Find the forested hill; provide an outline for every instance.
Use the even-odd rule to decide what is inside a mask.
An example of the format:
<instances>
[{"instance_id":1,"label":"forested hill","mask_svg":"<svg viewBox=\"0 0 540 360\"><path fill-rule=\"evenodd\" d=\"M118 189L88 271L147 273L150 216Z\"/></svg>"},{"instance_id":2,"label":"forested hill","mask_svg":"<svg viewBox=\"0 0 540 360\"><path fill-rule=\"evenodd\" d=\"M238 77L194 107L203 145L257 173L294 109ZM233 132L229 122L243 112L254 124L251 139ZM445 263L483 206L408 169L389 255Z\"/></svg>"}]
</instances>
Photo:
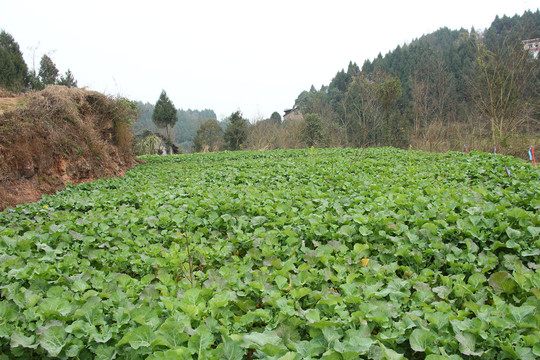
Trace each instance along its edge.
<instances>
[{"instance_id":1,"label":"forested hill","mask_svg":"<svg viewBox=\"0 0 540 360\"><path fill-rule=\"evenodd\" d=\"M185 151L190 151L192 143L197 131L200 127L201 123L208 119L218 119L215 113L212 109L196 110L187 109L189 110L178 109L177 114L178 120L173 129L173 142L183 147ZM152 114L154 109L154 105L149 103L137 102L137 105L139 112L138 118L134 124L133 129L136 134L142 134L146 129L154 133L161 132L152 121Z\"/></svg>"},{"instance_id":2,"label":"forested hill","mask_svg":"<svg viewBox=\"0 0 540 360\"><path fill-rule=\"evenodd\" d=\"M295 105L304 114L313 113L319 115L324 126L340 129L347 146L383 145L407 146L416 142L424 142L445 127L445 131L453 131L456 137L463 132L475 132L480 136L485 135L493 143L504 142L510 134L538 131L539 106L539 61L524 51L522 40L540 38L540 12L527 11L523 15L497 17L485 31L442 28L397 48L385 55L364 62L361 68L352 60L346 69L339 71L328 85L318 90L312 86L311 90L302 92L296 100ZM500 88L485 91L498 91L511 99L501 104L488 104L482 92L489 83L497 83ZM504 112L499 114L492 112L502 107ZM325 142L336 143L336 139L329 138ZM456 125L451 129L447 127L451 124Z\"/></svg>"}]
</instances>

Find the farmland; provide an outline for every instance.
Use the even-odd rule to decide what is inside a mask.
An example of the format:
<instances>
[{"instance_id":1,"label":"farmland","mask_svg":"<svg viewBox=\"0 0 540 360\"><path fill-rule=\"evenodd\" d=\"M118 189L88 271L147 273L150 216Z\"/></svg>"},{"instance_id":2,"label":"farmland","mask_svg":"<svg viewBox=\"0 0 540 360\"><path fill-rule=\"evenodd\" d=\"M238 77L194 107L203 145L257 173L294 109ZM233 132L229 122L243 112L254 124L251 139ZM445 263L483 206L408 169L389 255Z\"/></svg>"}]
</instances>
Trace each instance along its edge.
<instances>
[{"instance_id":1,"label":"farmland","mask_svg":"<svg viewBox=\"0 0 540 360\"><path fill-rule=\"evenodd\" d=\"M200 154L145 158L146 163L127 173L125 178L105 179L75 186L39 202L10 208L0 214L0 358L161 359L360 359L455 359L484 358L533 359L540 356L540 175L537 169L519 159L477 152L434 154L390 148L369 149L318 149Z\"/></svg>"}]
</instances>

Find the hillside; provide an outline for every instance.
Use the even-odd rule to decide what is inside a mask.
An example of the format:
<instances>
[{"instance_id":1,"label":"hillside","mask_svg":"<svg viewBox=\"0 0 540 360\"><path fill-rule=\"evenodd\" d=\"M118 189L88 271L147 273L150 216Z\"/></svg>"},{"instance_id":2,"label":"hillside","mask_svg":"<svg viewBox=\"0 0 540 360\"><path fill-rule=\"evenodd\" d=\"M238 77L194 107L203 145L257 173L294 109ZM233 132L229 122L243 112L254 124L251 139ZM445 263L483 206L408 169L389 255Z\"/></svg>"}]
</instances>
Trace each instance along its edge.
<instances>
[{"instance_id":1,"label":"hillside","mask_svg":"<svg viewBox=\"0 0 540 360\"><path fill-rule=\"evenodd\" d=\"M387 145L441 152L451 150L462 150L464 142L476 150L491 152L496 148L498 153L525 157L530 145L537 145L540 128L540 97L538 93L540 82L540 62L534 53L529 53L523 49L522 40L540 38L540 11L526 11L522 16L495 18L490 27L484 30L454 30L443 28L414 40L372 60L367 60L360 66L352 60L346 69L339 70L328 85L301 92L294 104L303 114L317 114L321 120L322 132L320 144L332 146L380 146Z\"/></svg>"},{"instance_id":2,"label":"hillside","mask_svg":"<svg viewBox=\"0 0 540 360\"><path fill-rule=\"evenodd\" d=\"M136 117L136 110L132 103L124 99L111 98L97 92L80 89L72 89L62 86L51 86L39 92L32 92L23 96L17 96L5 91L0 92L0 210L17 204L39 200L43 194L52 194L66 187L67 183L78 183L90 181L98 178L121 176L137 163L131 152L131 137L130 124Z\"/></svg>"}]
</instances>

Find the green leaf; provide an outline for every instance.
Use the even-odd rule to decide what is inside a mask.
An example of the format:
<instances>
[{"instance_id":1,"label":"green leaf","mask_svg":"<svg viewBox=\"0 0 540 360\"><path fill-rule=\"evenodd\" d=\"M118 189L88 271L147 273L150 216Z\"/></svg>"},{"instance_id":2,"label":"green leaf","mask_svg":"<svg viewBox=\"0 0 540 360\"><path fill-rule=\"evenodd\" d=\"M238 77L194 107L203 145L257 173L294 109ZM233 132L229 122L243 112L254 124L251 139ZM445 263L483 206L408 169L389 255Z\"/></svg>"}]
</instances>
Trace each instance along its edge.
<instances>
[{"instance_id":1,"label":"green leaf","mask_svg":"<svg viewBox=\"0 0 540 360\"><path fill-rule=\"evenodd\" d=\"M506 215L509 217L519 220L528 218L529 217L529 213L523 209L515 207L511 209L506 211Z\"/></svg>"},{"instance_id":2,"label":"green leaf","mask_svg":"<svg viewBox=\"0 0 540 360\"><path fill-rule=\"evenodd\" d=\"M359 227L359 230L358 230L361 235L365 237L366 236L371 235L373 233L372 230L367 227L363 225Z\"/></svg>"},{"instance_id":3,"label":"green leaf","mask_svg":"<svg viewBox=\"0 0 540 360\"><path fill-rule=\"evenodd\" d=\"M430 331L425 330L417 328L413 330L410 336L409 341L411 347L414 351L421 352L425 352L428 347L433 344L435 337Z\"/></svg>"},{"instance_id":4,"label":"green leaf","mask_svg":"<svg viewBox=\"0 0 540 360\"><path fill-rule=\"evenodd\" d=\"M294 298L298 300L299 299L307 295L311 294L312 290L310 288L304 287L300 287L302 288L293 288L290 293Z\"/></svg>"},{"instance_id":5,"label":"green leaf","mask_svg":"<svg viewBox=\"0 0 540 360\"><path fill-rule=\"evenodd\" d=\"M301 359L300 355L292 352L289 352L284 355L278 358L277 360L301 360Z\"/></svg>"},{"instance_id":6,"label":"green leaf","mask_svg":"<svg viewBox=\"0 0 540 360\"><path fill-rule=\"evenodd\" d=\"M328 327L339 326L340 324L339 322L335 321L323 320L319 320L321 321L317 321L310 323L307 324L308 326L316 328L321 329Z\"/></svg>"},{"instance_id":7,"label":"green leaf","mask_svg":"<svg viewBox=\"0 0 540 360\"><path fill-rule=\"evenodd\" d=\"M196 305L199 298L199 293L200 295L201 290L197 288L191 288L185 291L182 301L187 303L190 304Z\"/></svg>"},{"instance_id":8,"label":"green leaf","mask_svg":"<svg viewBox=\"0 0 540 360\"><path fill-rule=\"evenodd\" d=\"M289 206L286 204L280 204L276 206L276 212L279 214L283 214L281 213L288 212L290 210L290 206Z\"/></svg>"},{"instance_id":9,"label":"green leaf","mask_svg":"<svg viewBox=\"0 0 540 360\"><path fill-rule=\"evenodd\" d=\"M488 282L490 286L494 289L496 293L503 293L512 294L517 284L510 274L506 272L494 272L490 277Z\"/></svg>"},{"instance_id":10,"label":"green leaf","mask_svg":"<svg viewBox=\"0 0 540 360\"><path fill-rule=\"evenodd\" d=\"M540 356L540 342L538 342L534 344L533 349L533 351L532 349L534 355L539 356Z\"/></svg>"},{"instance_id":11,"label":"green leaf","mask_svg":"<svg viewBox=\"0 0 540 360\"><path fill-rule=\"evenodd\" d=\"M522 238L522 234L521 231L513 229L509 227L507 227L505 231L509 238L509 239L514 240L518 240ZM516 244L518 246L512 246L515 247L520 246Z\"/></svg>"},{"instance_id":12,"label":"green leaf","mask_svg":"<svg viewBox=\"0 0 540 360\"><path fill-rule=\"evenodd\" d=\"M104 324L101 328L99 332L97 332L93 333L91 338L92 338L98 343L105 343L109 341L113 336L113 328L109 326L105 325Z\"/></svg>"},{"instance_id":13,"label":"green leaf","mask_svg":"<svg viewBox=\"0 0 540 360\"><path fill-rule=\"evenodd\" d=\"M534 306L526 305L517 307L510 305L509 308L510 313L517 324L522 323L525 318L529 315L534 313L535 312L535 308Z\"/></svg>"},{"instance_id":14,"label":"green leaf","mask_svg":"<svg viewBox=\"0 0 540 360\"><path fill-rule=\"evenodd\" d=\"M40 346L46 350L50 356L55 357L59 355L65 345L66 333L63 327L59 326L50 326L43 330L39 336L39 342Z\"/></svg>"},{"instance_id":15,"label":"green leaf","mask_svg":"<svg viewBox=\"0 0 540 360\"><path fill-rule=\"evenodd\" d=\"M311 309L307 311L305 315L309 322L311 322L311 323L320 321L320 314L319 310L315 309Z\"/></svg>"},{"instance_id":16,"label":"green leaf","mask_svg":"<svg viewBox=\"0 0 540 360\"><path fill-rule=\"evenodd\" d=\"M214 342L214 338L211 332L203 326L199 326L196 330L196 334L191 336L188 342L188 348L191 354L196 354L202 359L205 353L210 347Z\"/></svg>"},{"instance_id":17,"label":"green leaf","mask_svg":"<svg viewBox=\"0 0 540 360\"><path fill-rule=\"evenodd\" d=\"M94 352L96 356L95 357L96 360L107 360L114 359L116 355L116 348L113 346L109 346L104 344L100 344L95 347L95 348Z\"/></svg>"},{"instance_id":18,"label":"green leaf","mask_svg":"<svg viewBox=\"0 0 540 360\"><path fill-rule=\"evenodd\" d=\"M476 343L476 337L474 334L466 332L468 333L460 333L456 334L456 338L459 343L459 349L461 353L465 355L478 356L482 355L484 351L475 351Z\"/></svg>"},{"instance_id":19,"label":"green leaf","mask_svg":"<svg viewBox=\"0 0 540 360\"><path fill-rule=\"evenodd\" d=\"M72 310L72 306L69 301L63 298L54 297L52 298L46 298L38 307L38 311L42 314L41 318L44 319L53 316L60 316L64 317L68 315Z\"/></svg>"},{"instance_id":20,"label":"green leaf","mask_svg":"<svg viewBox=\"0 0 540 360\"><path fill-rule=\"evenodd\" d=\"M151 344L152 348L160 345L165 346L169 348L175 348L183 345L189 340L189 336L184 332L185 325L173 319L169 318L163 324L156 333L156 337Z\"/></svg>"},{"instance_id":21,"label":"green leaf","mask_svg":"<svg viewBox=\"0 0 540 360\"><path fill-rule=\"evenodd\" d=\"M308 215L307 219L312 226L316 225L321 224L322 220L322 217L319 215L315 214L312 214Z\"/></svg>"},{"instance_id":22,"label":"green leaf","mask_svg":"<svg viewBox=\"0 0 540 360\"><path fill-rule=\"evenodd\" d=\"M322 328L322 333L330 347L331 346L332 346L335 341L340 339L341 337L335 326L328 326L330 327L326 327Z\"/></svg>"},{"instance_id":23,"label":"green leaf","mask_svg":"<svg viewBox=\"0 0 540 360\"><path fill-rule=\"evenodd\" d=\"M145 359L149 360L191 360L192 358L188 349L184 347L172 349L165 351L158 351L154 353Z\"/></svg>"},{"instance_id":24,"label":"green leaf","mask_svg":"<svg viewBox=\"0 0 540 360\"><path fill-rule=\"evenodd\" d=\"M17 319L17 312L16 307L13 303L6 301L2 300L4 301L0 301L0 318L2 322L9 322L13 321Z\"/></svg>"},{"instance_id":25,"label":"green leaf","mask_svg":"<svg viewBox=\"0 0 540 360\"><path fill-rule=\"evenodd\" d=\"M242 348L240 343L231 339L226 339L223 343L222 352L223 352L220 359L229 360L231 360L242 359L244 355L244 351Z\"/></svg>"},{"instance_id":26,"label":"green leaf","mask_svg":"<svg viewBox=\"0 0 540 360\"><path fill-rule=\"evenodd\" d=\"M527 229L532 236L534 238L538 238L538 237L540 233L540 227L538 227L528 226Z\"/></svg>"},{"instance_id":27,"label":"green leaf","mask_svg":"<svg viewBox=\"0 0 540 360\"><path fill-rule=\"evenodd\" d=\"M279 289L282 290L287 290L288 288L288 281L289 281L286 277L279 275L277 276L276 276L274 280L278 286Z\"/></svg>"},{"instance_id":28,"label":"green leaf","mask_svg":"<svg viewBox=\"0 0 540 360\"><path fill-rule=\"evenodd\" d=\"M76 292L82 292L86 291L89 287L88 283L85 281L79 278L77 278L73 283L71 287L72 290Z\"/></svg>"},{"instance_id":29,"label":"green leaf","mask_svg":"<svg viewBox=\"0 0 540 360\"><path fill-rule=\"evenodd\" d=\"M35 341L35 337L34 335L26 336L21 332L19 330L15 330L11 335L11 339L10 346L13 348L20 346L26 348L30 348L35 349L38 345Z\"/></svg>"},{"instance_id":30,"label":"green leaf","mask_svg":"<svg viewBox=\"0 0 540 360\"><path fill-rule=\"evenodd\" d=\"M271 356L280 355L287 350L281 338L273 332L268 331L261 333L257 332L253 332L245 335L242 338L243 341L248 348L256 349L261 351Z\"/></svg>"},{"instance_id":31,"label":"green leaf","mask_svg":"<svg viewBox=\"0 0 540 360\"><path fill-rule=\"evenodd\" d=\"M120 340L119 345L124 345L122 344L128 343L132 348L136 350L142 347L150 347L152 342L155 338L155 334L150 326L143 325L128 333Z\"/></svg>"},{"instance_id":32,"label":"green leaf","mask_svg":"<svg viewBox=\"0 0 540 360\"><path fill-rule=\"evenodd\" d=\"M166 271L162 269L161 268L158 272L157 278L166 286L171 287L175 285L177 283L176 282L170 274Z\"/></svg>"},{"instance_id":33,"label":"green leaf","mask_svg":"<svg viewBox=\"0 0 540 360\"><path fill-rule=\"evenodd\" d=\"M353 226L349 225L344 225L339 229L338 233L347 237L352 237L356 232L355 228Z\"/></svg>"}]
</instances>

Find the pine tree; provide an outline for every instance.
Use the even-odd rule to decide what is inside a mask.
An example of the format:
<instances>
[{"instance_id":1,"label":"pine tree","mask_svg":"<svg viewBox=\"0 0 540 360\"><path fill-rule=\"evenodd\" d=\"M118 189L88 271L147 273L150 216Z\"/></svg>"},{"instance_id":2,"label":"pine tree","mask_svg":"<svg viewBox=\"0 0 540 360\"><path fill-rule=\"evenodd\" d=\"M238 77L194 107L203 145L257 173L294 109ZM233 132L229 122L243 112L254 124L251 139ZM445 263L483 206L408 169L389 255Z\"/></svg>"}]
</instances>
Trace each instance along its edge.
<instances>
[{"instance_id":1,"label":"pine tree","mask_svg":"<svg viewBox=\"0 0 540 360\"><path fill-rule=\"evenodd\" d=\"M277 112L273 112L270 117L271 122L277 124L281 124L282 120L282 119L281 115Z\"/></svg>"},{"instance_id":2,"label":"pine tree","mask_svg":"<svg viewBox=\"0 0 540 360\"><path fill-rule=\"evenodd\" d=\"M248 124L246 120L242 118L242 115L240 111L237 111L228 118L229 124L226 129L224 136L224 139L227 145L230 150L239 150L242 148L242 144L246 141L247 137L248 128Z\"/></svg>"},{"instance_id":3,"label":"pine tree","mask_svg":"<svg viewBox=\"0 0 540 360\"><path fill-rule=\"evenodd\" d=\"M26 87L28 70L21 53L18 44L10 34L2 30L0 33L0 86L14 92L20 92Z\"/></svg>"},{"instance_id":4,"label":"pine tree","mask_svg":"<svg viewBox=\"0 0 540 360\"><path fill-rule=\"evenodd\" d=\"M77 86L77 82L74 78L73 75L69 69L68 69L65 74L65 75L61 77L59 81L57 83L58 85L62 85L66 86L70 88L76 88Z\"/></svg>"},{"instance_id":5,"label":"pine tree","mask_svg":"<svg viewBox=\"0 0 540 360\"><path fill-rule=\"evenodd\" d=\"M306 143L309 147L314 146L318 146L322 145L323 140L322 125L321 117L317 114L307 114L305 117L305 130L304 135Z\"/></svg>"},{"instance_id":6,"label":"pine tree","mask_svg":"<svg viewBox=\"0 0 540 360\"><path fill-rule=\"evenodd\" d=\"M169 132L169 127L173 128L178 120L177 114L177 110L172 102L168 97L165 91L163 89L159 98L155 105L154 110L152 116L152 120L157 127L166 129L167 138L171 143L171 138Z\"/></svg>"},{"instance_id":7,"label":"pine tree","mask_svg":"<svg viewBox=\"0 0 540 360\"><path fill-rule=\"evenodd\" d=\"M51 58L47 55L43 55L40 62L40 68L38 73L39 79L43 87L55 84L58 76L59 72Z\"/></svg>"}]
</instances>

